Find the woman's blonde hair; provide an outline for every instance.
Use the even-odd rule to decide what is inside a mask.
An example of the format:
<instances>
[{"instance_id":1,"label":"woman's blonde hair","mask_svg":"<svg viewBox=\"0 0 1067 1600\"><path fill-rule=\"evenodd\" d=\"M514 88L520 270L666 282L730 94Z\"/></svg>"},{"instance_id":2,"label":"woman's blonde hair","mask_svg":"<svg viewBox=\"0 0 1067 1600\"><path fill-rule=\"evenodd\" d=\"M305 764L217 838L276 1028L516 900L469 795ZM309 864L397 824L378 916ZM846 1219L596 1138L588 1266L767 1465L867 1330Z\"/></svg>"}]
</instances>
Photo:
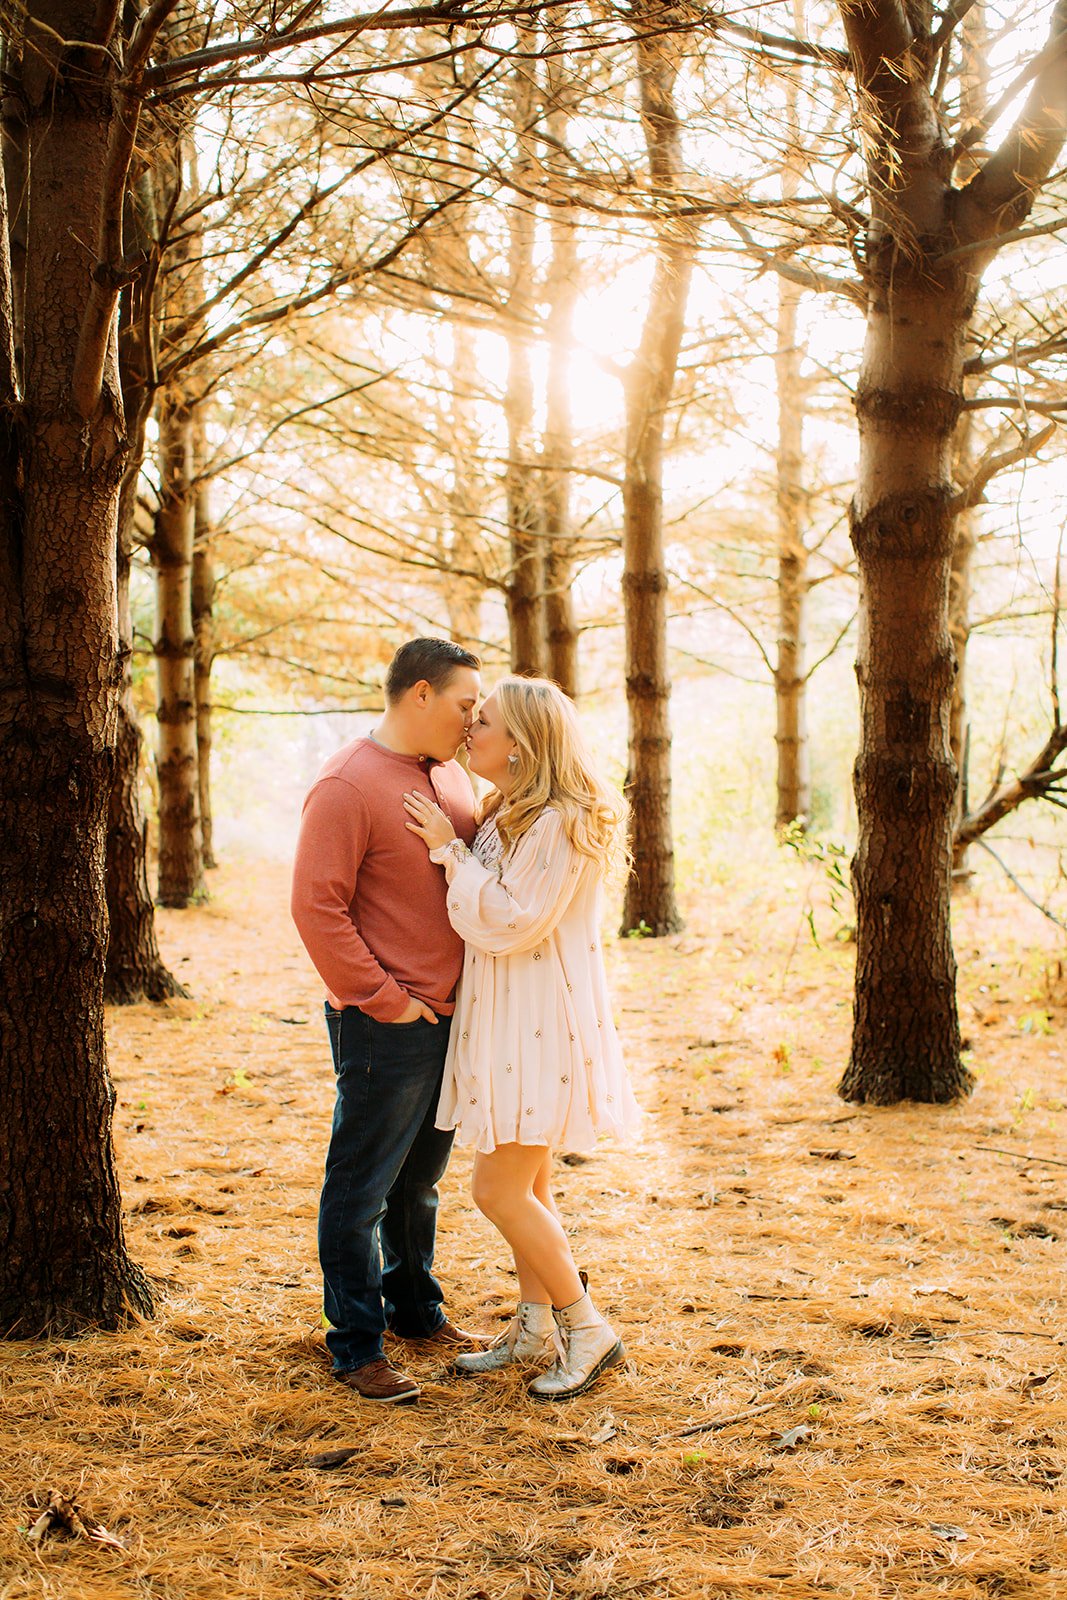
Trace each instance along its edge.
<instances>
[{"instance_id":1,"label":"woman's blonde hair","mask_svg":"<svg viewBox=\"0 0 1067 1600\"><path fill-rule=\"evenodd\" d=\"M506 796L495 790L487 799L483 815L494 815L505 852L514 847L547 806L560 812L567 837L575 849L613 872L622 870L627 858L625 831L627 808L623 799L602 776L587 749L573 704L556 683L543 678L507 677L498 682L495 691L501 719L516 745L515 780Z\"/></svg>"}]
</instances>

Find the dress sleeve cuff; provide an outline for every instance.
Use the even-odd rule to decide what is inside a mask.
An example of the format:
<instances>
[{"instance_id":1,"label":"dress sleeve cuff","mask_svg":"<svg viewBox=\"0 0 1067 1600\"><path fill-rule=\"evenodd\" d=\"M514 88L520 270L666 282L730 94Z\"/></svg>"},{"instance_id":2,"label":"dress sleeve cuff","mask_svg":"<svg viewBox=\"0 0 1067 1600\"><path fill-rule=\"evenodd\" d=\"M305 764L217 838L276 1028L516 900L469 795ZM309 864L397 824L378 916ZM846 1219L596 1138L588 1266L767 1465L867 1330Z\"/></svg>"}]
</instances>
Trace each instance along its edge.
<instances>
[{"instance_id":1,"label":"dress sleeve cuff","mask_svg":"<svg viewBox=\"0 0 1067 1600\"><path fill-rule=\"evenodd\" d=\"M443 846L430 850L429 859L436 864L445 864L451 857L454 864L459 864L470 857L471 852L465 843L456 836Z\"/></svg>"}]
</instances>

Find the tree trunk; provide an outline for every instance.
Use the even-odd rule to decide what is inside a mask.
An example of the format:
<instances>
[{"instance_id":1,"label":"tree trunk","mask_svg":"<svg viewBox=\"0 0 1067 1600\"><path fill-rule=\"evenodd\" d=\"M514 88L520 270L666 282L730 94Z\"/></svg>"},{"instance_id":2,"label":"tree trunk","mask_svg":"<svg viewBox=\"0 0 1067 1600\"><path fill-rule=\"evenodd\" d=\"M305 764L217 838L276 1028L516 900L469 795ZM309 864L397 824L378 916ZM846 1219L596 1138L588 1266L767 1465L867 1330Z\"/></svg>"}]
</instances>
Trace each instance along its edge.
<instances>
[{"instance_id":1,"label":"tree trunk","mask_svg":"<svg viewBox=\"0 0 1067 1600\"><path fill-rule=\"evenodd\" d=\"M442 553L442 563L447 573L445 588L451 639L478 653L482 646L482 623L483 585L473 574L480 568L484 558L479 535L480 484L477 469L477 421L471 399L477 391L477 358L470 329L458 318L452 324L453 351L449 417L452 446L452 482L448 497L450 529L447 547ZM456 220L450 211L446 215L455 228Z\"/></svg>"},{"instance_id":2,"label":"tree trunk","mask_svg":"<svg viewBox=\"0 0 1067 1600\"><path fill-rule=\"evenodd\" d=\"M157 899L165 906L184 908L204 894L203 857L200 815L195 674L195 642L192 609L192 574L195 531L194 432L192 412L180 394L162 391L157 404L160 500L151 547L157 587L157 638L155 643L158 683L159 870Z\"/></svg>"},{"instance_id":3,"label":"tree trunk","mask_svg":"<svg viewBox=\"0 0 1067 1600\"><path fill-rule=\"evenodd\" d=\"M956 663L949 714L949 747L958 778L953 815L953 879L959 881L966 877L967 843L957 838L956 831L967 810L968 764L968 737L966 683L966 667L969 638L973 556L977 547L978 519L975 509L967 509L958 516L950 568L948 625ZM973 469L973 429L971 414L965 413L957 429L956 446L956 480L965 483Z\"/></svg>"},{"instance_id":4,"label":"tree trunk","mask_svg":"<svg viewBox=\"0 0 1067 1600\"><path fill-rule=\"evenodd\" d=\"M132 638L129 598L130 549L127 535L121 529L118 538L117 610L122 678L119 690L115 763L109 800L106 846L106 892L109 932L104 988L105 1002L128 1005L145 1000L157 1001L189 993L164 964L159 950L147 866L147 822L141 806L139 780L142 734L134 706L129 666Z\"/></svg>"},{"instance_id":5,"label":"tree trunk","mask_svg":"<svg viewBox=\"0 0 1067 1600\"><path fill-rule=\"evenodd\" d=\"M212 716L213 708L211 678L215 655L214 607L216 580L212 541L215 529L211 510L209 480L203 475L206 462L206 448L202 417L195 430L197 479L195 497L191 606L194 637L194 686L195 690L198 790L203 868L216 868L217 862L213 848L213 818L211 792Z\"/></svg>"},{"instance_id":6,"label":"tree trunk","mask_svg":"<svg viewBox=\"0 0 1067 1600\"><path fill-rule=\"evenodd\" d=\"M949 603L949 628L956 659L956 669L949 720L949 745L957 773L956 801L953 818L953 882L959 884L967 881L967 843L959 839L957 830L968 809L969 728L967 723L966 660L969 639L973 560L977 545L978 515L974 507L958 515L950 576ZM961 23L960 114L964 126L976 124L984 118L989 106L989 42L984 5L976 0ZM970 480L975 458L973 414L965 412L958 426L955 447L955 481L962 485Z\"/></svg>"},{"instance_id":7,"label":"tree trunk","mask_svg":"<svg viewBox=\"0 0 1067 1600\"><path fill-rule=\"evenodd\" d=\"M860 616L857 670L862 734L854 774L859 838L853 869L857 916L857 958L852 1052L838 1091L847 1099L886 1105L906 1099L946 1103L969 1091L973 1079L961 1060L949 901L957 775L947 737L956 667L948 627L948 592L954 537L951 472L953 435L961 412L965 339L978 285L966 266L937 268L933 249L910 254L887 227L871 237L867 264L871 282L865 349L856 399L861 463L849 521L859 569ZM935 223L945 227L946 185L921 231L936 245ZM934 167L940 138L931 130L930 166ZM929 207L929 189L915 201Z\"/></svg>"},{"instance_id":8,"label":"tree trunk","mask_svg":"<svg viewBox=\"0 0 1067 1600\"><path fill-rule=\"evenodd\" d=\"M802 289L790 280L779 278L775 366L778 413L778 437L776 467L778 554L777 594L779 623L774 678L776 705L776 825L780 830L796 822L805 827L810 817L809 755L806 722L806 617L808 550L805 542L806 500L804 485L803 436L806 402L798 334ZM787 148L782 175L783 199L787 205L800 193L800 174L795 152L799 149L799 87L794 76L788 74L784 86ZM804 27L804 0L793 0L793 22L799 35Z\"/></svg>"},{"instance_id":9,"label":"tree trunk","mask_svg":"<svg viewBox=\"0 0 1067 1600\"><path fill-rule=\"evenodd\" d=\"M140 300L144 285L134 284L124 294L120 320L119 363L130 448L119 497L117 524L117 613L122 680L119 689L115 765L109 801L106 847L106 892L110 927L104 986L104 1001L117 1004L157 1001L189 993L164 964L159 950L148 873L148 824L140 801L140 760L143 737L134 704L131 673L133 634L129 597L131 560L136 538L136 500L145 447L146 423L151 410L150 354L144 347L145 318ZM146 257L156 241L150 184L146 178L139 187L142 208L128 207L129 222Z\"/></svg>"},{"instance_id":10,"label":"tree trunk","mask_svg":"<svg viewBox=\"0 0 1067 1600\"><path fill-rule=\"evenodd\" d=\"M0 485L0 1053L3 1076L0 1131L5 1157L0 1213L0 1332L22 1338L118 1324L131 1308L146 1312L152 1307L148 1283L126 1254L111 1138L113 1091L106 1063L102 995L107 936L104 859L108 796L114 759L118 682L115 577L116 511L127 443L113 340L104 355L102 386L87 382L77 393L100 395L88 417L73 404L74 374L82 374L89 301L96 292L85 250L98 239L115 105L105 53L60 51L56 22L76 38L91 38L96 7L43 8L34 48L20 65L17 85L28 128L31 190L27 213L22 406L15 372L14 323L6 215L0 216L0 384L4 430Z\"/></svg>"},{"instance_id":11,"label":"tree trunk","mask_svg":"<svg viewBox=\"0 0 1067 1600\"><path fill-rule=\"evenodd\" d=\"M529 347L534 308L534 276L535 212L521 191L530 191L536 164L531 135L537 104L535 27L517 22L516 29L525 57L515 61L512 84L512 120L517 142L515 177L519 192L508 209L509 236L508 365L504 407L508 438L508 459L505 484L510 550L510 568L506 586L512 672L540 675L547 670L545 640L543 511L537 463L533 444L534 394Z\"/></svg>"},{"instance_id":12,"label":"tree trunk","mask_svg":"<svg viewBox=\"0 0 1067 1600\"><path fill-rule=\"evenodd\" d=\"M441 402L446 419L451 480L447 492L447 517L435 517L435 554L441 576L451 639L477 653L483 648L482 609L487 580L482 521L487 488L480 458L483 441L477 402L483 388L473 330L462 310L445 321L451 348L448 392ZM471 216L469 207L449 202L468 180L466 167L457 165L453 121L445 115L430 141L433 157L420 172L420 180L429 186L439 209L433 221L421 230L420 241L426 265L426 279L439 293L463 299L475 270L471 249ZM463 68L449 49L453 30L425 29L418 35L422 64L417 71L418 89L443 111L453 99Z\"/></svg>"},{"instance_id":13,"label":"tree trunk","mask_svg":"<svg viewBox=\"0 0 1067 1600\"><path fill-rule=\"evenodd\" d=\"M798 336L798 311L802 290L792 283L780 279L776 360L778 414L777 486L778 544L778 636L774 678L777 718L776 826L781 829L796 821L808 822L811 804L806 709L805 643L808 553L804 537L803 430L805 401Z\"/></svg>"},{"instance_id":14,"label":"tree trunk","mask_svg":"<svg viewBox=\"0 0 1067 1600\"><path fill-rule=\"evenodd\" d=\"M1060 155L1067 125L1067 0L1056 0L1049 38L1016 121L999 146L959 188L953 183L953 149L931 89L939 58L897 0L870 0L866 7L840 7L863 118L871 211L864 263L868 293L867 334L856 403L860 440L859 480L849 516L860 578L859 679L862 741L855 769L859 838L853 870L857 910L857 963L853 1051L839 1090L847 1099L885 1104L907 1099L947 1103L971 1089L973 1079L961 1059L949 899L957 776L948 741L955 666L948 626L948 593L954 540L952 442L963 404L963 357L980 278L1001 237L1020 225Z\"/></svg>"},{"instance_id":15,"label":"tree trunk","mask_svg":"<svg viewBox=\"0 0 1067 1600\"><path fill-rule=\"evenodd\" d=\"M574 545L570 506L570 482L573 459L573 421L570 394L572 326L579 285L575 228L572 217L558 204L550 212L551 255L546 286L548 345L545 423L542 456L542 496L545 549L545 624L548 673L572 699L579 694L578 636L573 595ZM551 57L546 63L546 92L549 108L546 118L546 167L551 173L551 164L568 145L569 118L565 98L575 65L565 57Z\"/></svg>"},{"instance_id":16,"label":"tree trunk","mask_svg":"<svg viewBox=\"0 0 1067 1600\"><path fill-rule=\"evenodd\" d=\"M678 931L682 925L675 898L671 797L670 681L667 660L667 589L662 530L662 456L665 413L672 391L680 349L695 246L691 225L667 218L659 221L655 270L640 345L626 377L626 459L623 498L623 589L628 721L628 769L626 787L630 803L633 870L626 889L621 930L662 935ZM680 160L681 126L672 96L677 68L670 57L671 39L667 36L640 40L636 46L642 117L652 183L658 194L669 194L675 186Z\"/></svg>"},{"instance_id":17,"label":"tree trunk","mask_svg":"<svg viewBox=\"0 0 1067 1600\"><path fill-rule=\"evenodd\" d=\"M897 0L870 0L866 7L840 7L863 118L871 211L864 264L868 293L867 334L856 403L860 440L859 480L849 515L860 580L859 682L862 738L855 773L859 836L853 870L857 911L857 964L852 1054L839 1089L846 1099L886 1104L906 1099L946 1103L969 1091L974 1081L961 1059L949 903L957 777L948 740L955 665L948 625L948 596L955 535L951 470L953 437L962 409L966 340L982 274L1003 236L1020 225L1060 156L1067 124L1067 0L1053 7L1048 45L1036 61L1028 95L1012 127L992 155L966 155L960 188L953 181L953 147L931 89L939 58Z\"/></svg>"},{"instance_id":18,"label":"tree trunk","mask_svg":"<svg viewBox=\"0 0 1067 1600\"><path fill-rule=\"evenodd\" d=\"M5 92L3 103L2 132L2 157L8 209L7 246L9 251L11 295L11 335L15 363L19 371L23 365L22 333L24 325L24 306L29 194L28 129L24 111L16 94ZM20 69L19 48L10 39L0 39L0 66L6 79L13 85Z\"/></svg>"},{"instance_id":19,"label":"tree trunk","mask_svg":"<svg viewBox=\"0 0 1067 1600\"><path fill-rule=\"evenodd\" d=\"M182 909L205 896L198 746L195 637L192 592L196 526L197 448L202 424L198 399L178 378L157 388L155 399L158 432L157 455L159 502L149 548L156 577L157 765L159 796L158 902ZM204 212L202 207L167 240L159 319L160 365L174 357L176 332L203 299ZM172 218L185 195L199 195L195 151L187 116L163 132L156 157L161 208ZM161 52L173 50L183 19L180 11L171 16L161 41Z\"/></svg>"}]
</instances>

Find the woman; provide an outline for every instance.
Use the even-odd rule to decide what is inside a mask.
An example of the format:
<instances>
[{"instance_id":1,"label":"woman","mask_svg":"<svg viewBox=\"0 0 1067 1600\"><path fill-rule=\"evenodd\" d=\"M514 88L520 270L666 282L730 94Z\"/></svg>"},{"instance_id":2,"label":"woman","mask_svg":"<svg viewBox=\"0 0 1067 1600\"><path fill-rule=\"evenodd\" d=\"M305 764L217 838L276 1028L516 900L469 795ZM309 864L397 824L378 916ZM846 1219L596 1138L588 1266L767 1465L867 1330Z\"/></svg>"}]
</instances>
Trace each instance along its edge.
<instances>
[{"instance_id":1,"label":"woman","mask_svg":"<svg viewBox=\"0 0 1067 1600\"><path fill-rule=\"evenodd\" d=\"M456 1367L467 1372L491 1371L514 1362L556 1360L529 1387L537 1398L562 1399L581 1392L624 1355L620 1339L594 1307L577 1270L550 1191L552 1150L590 1146L601 1131L627 1135L638 1119L612 1020L600 941L600 887L606 869L622 854L623 805L596 772L584 748L573 707L556 685L544 679L506 678L486 700L468 738L471 770L493 786L471 851L456 837L448 817L425 796L406 795L409 825L446 869L449 919L467 943L437 1122L476 1149L472 1188L474 1200L512 1247L520 1291L519 1310L502 1339L490 1350L457 1357Z\"/></svg>"}]
</instances>

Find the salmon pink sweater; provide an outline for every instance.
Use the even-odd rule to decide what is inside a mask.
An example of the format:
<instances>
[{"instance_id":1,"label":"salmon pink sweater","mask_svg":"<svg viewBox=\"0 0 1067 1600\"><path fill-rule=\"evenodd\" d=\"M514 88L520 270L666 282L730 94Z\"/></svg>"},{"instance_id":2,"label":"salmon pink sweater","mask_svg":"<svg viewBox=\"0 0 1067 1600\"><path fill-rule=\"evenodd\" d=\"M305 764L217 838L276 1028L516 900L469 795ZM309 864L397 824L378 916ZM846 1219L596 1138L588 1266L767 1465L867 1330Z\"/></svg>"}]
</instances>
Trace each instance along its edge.
<instances>
[{"instance_id":1,"label":"salmon pink sweater","mask_svg":"<svg viewBox=\"0 0 1067 1600\"><path fill-rule=\"evenodd\" d=\"M424 841L407 829L402 794L412 790L429 796L449 815L457 834L469 844L474 834L474 799L469 778L460 764L398 754L367 738L358 738L329 758L305 800L294 865L291 907L296 927L336 1009L354 1005L379 1022L396 1021L413 996L444 1016L451 1014L465 946L447 920L445 875L430 859Z\"/></svg>"}]
</instances>

